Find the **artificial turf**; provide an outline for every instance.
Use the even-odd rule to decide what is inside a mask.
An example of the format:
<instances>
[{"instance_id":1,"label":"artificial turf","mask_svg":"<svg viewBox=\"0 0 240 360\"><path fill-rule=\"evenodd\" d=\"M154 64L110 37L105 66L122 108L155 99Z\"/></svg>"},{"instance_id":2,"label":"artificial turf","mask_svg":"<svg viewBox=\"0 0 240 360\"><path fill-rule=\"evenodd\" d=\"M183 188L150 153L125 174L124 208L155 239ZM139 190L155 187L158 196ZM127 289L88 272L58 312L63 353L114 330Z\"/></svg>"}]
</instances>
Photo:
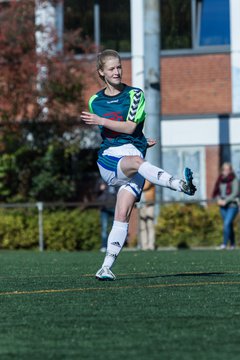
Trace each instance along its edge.
<instances>
[{"instance_id":1,"label":"artificial turf","mask_svg":"<svg viewBox=\"0 0 240 360\"><path fill-rule=\"evenodd\" d=\"M78 252L72 253L62 252L0 251L0 359L71 359L111 359L138 360L153 359L186 360L215 359L230 360L239 359L240 343L240 266L239 261L240 251L188 250L179 251L154 251L150 252L132 251L122 251L113 270L118 279L113 282L100 282L93 277L102 262L103 254L96 252Z\"/></svg>"}]
</instances>

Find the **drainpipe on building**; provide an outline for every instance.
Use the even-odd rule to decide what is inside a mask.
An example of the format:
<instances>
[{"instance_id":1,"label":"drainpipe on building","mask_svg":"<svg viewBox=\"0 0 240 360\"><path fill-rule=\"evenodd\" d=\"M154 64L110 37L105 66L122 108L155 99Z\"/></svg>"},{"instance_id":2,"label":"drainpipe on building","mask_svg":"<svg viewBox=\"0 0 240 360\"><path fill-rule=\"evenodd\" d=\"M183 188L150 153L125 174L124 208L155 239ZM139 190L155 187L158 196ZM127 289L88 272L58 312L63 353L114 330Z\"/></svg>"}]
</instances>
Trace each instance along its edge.
<instances>
[{"instance_id":1,"label":"drainpipe on building","mask_svg":"<svg viewBox=\"0 0 240 360\"><path fill-rule=\"evenodd\" d=\"M99 0L94 0L94 41L97 54L100 50L100 9Z\"/></svg>"},{"instance_id":2,"label":"drainpipe on building","mask_svg":"<svg viewBox=\"0 0 240 360\"><path fill-rule=\"evenodd\" d=\"M157 144L148 150L147 155L147 160L158 167L162 167L161 140L161 100L160 77L160 0L144 0L144 22L145 26L144 31L144 84L146 103L146 108L147 118L144 130L146 138L157 139ZM160 211L160 206L162 199L162 188L156 185L155 216L155 223Z\"/></svg>"}]
</instances>

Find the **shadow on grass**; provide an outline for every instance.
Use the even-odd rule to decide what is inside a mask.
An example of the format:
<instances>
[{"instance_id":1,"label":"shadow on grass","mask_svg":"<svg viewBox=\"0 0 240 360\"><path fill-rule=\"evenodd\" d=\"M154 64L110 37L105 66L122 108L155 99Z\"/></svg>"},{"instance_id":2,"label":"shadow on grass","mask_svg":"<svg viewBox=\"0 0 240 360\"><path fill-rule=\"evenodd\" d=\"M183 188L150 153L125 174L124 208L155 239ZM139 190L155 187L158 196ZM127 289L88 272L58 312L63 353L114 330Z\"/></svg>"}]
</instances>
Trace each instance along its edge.
<instances>
[{"instance_id":1,"label":"shadow on grass","mask_svg":"<svg viewBox=\"0 0 240 360\"><path fill-rule=\"evenodd\" d=\"M118 281L127 280L134 280L155 279L167 278L176 277L207 277L216 276L229 275L229 273L221 272L204 272L194 273L188 272L190 273L183 273L171 274L153 275L149 275L143 276L145 275L137 276L139 275L127 277L123 276L122 278L118 277Z\"/></svg>"}]
</instances>

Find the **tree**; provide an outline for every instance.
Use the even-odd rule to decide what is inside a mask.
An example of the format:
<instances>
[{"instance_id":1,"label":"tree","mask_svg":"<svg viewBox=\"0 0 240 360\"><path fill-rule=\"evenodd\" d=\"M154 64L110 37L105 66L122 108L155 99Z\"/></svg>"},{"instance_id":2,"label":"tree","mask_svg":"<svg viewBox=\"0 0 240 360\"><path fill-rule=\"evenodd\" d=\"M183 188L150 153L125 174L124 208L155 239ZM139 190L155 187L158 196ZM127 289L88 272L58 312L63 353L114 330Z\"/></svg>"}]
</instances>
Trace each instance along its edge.
<instances>
[{"instance_id":1,"label":"tree","mask_svg":"<svg viewBox=\"0 0 240 360\"><path fill-rule=\"evenodd\" d=\"M81 30L77 29L74 33L69 33L65 35L64 42L64 49L62 53L51 53L50 57L48 52L40 54L36 54L36 45L35 34L36 30L43 30L35 27L35 0L23 0L19 1L13 0L8 5L0 8L0 65L1 69L0 82L0 119L5 121L28 120L35 120L41 117L42 109L37 100L40 96L44 95L47 99L47 106L49 110L48 120L60 120L68 118L76 118L79 113L83 101L82 90L83 92L82 69L81 61L77 60L71 50L74 47L80 47L82 53L86 52L89 48L89 42L81 37ZM48 74L40 91L37 86L37 77L38 71L37 64L45 64L48 70Z\"/></svg>"},{"instance_id":2,"label":"tree","mask_svg":"<svg viewBox=\"0 0 240 360\"><path fill-rule=\"evenodd\" d=\"M61 53L47 51L40 54L36 52L36 30L44 31L41 25L37 28L35 24L35 0L13 0L4 5L0 3L0 117L0 201L64 201L69 200L80 201L85 193L80 194L84 171L93 170L92 162L95 152L82 155L81 144L83 140L83 131L79 131L80 125L77 121L80 110L83 104L83 98L82 63L74 57L73 49L80 48L82 53L87 53L92 45L81 34L81 28L65 34L64 40L64 48ZM39 89L38 85L38 63L47 67L47 75ZM42 96L46 97L48 110L47 118L42 116L43 109L37 100ZM53 42L57 40L53 30ZM62 0L47 0L54 2Z\"/></svg>"}]
</instances>

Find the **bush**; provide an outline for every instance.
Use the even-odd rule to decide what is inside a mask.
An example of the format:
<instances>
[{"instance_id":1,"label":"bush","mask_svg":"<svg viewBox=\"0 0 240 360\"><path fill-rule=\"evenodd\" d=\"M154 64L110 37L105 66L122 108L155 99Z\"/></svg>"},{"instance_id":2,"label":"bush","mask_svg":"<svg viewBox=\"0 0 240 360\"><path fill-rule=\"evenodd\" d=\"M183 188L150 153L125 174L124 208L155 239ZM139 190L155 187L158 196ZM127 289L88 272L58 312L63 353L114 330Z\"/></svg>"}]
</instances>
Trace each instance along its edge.
<instances>
[{"instance_id":1,"label":"bush","mask_svg":"<svg viewBox=\"0 0 240 360\"><path fill-rule=\"evenodd\" d=\"M0 248L7 249L16 249L23 248L27 249L34 248L38 246L38 219L36 211L30 210L0 210Z\"/></svg>"},{"instance_id":2,"label":"bush","mask_svg":"<svg viewBox=\"0 0 240 360\"><path fill-rule=\"evenodd\" d=\"M90 250L99 248L100 244L100 231L99 210L87 210L83 211L76 209L77 210L47 211L44 212L44 235L46 248L53 250L60 250L64 249L69 250Z\"/></svg>"},{"instance_id":3,"label":"bush","mask_svg":"<svg viewBox=\"0 0 240 360\"><path fill-rule=\"evenodd\" d=\"M182 248L202 246L215 246L220 245L222 238L222 220L220 215L218 206L214 205L204 206L197 204L172 204L168 205L164 205L161 209L161 213L156 226L156 246L172 246ZM235 221L235 225L237 236L239 238L239 228L237 225L237 221Z\"/></svg>"},{"instance_id":4,"label":"bush","mask_svg":"<svg viewBox=\"0 0 240 360\"><path fill-rule=\"evenodd\" d=\"M76 210L56 210L52 211L46 210L43 211L43 228L45 249L54 250L66 250L70 251L77 250L87 250L98 249L100 246L100 230L99 211L94 209L86 210L74 209ZM20 249L18 248L30 249L37 248L39 235L38 230L38 214L36 209L32 210L0 210L0 248L5 249Z\"/></svg>"}]
</instances>

